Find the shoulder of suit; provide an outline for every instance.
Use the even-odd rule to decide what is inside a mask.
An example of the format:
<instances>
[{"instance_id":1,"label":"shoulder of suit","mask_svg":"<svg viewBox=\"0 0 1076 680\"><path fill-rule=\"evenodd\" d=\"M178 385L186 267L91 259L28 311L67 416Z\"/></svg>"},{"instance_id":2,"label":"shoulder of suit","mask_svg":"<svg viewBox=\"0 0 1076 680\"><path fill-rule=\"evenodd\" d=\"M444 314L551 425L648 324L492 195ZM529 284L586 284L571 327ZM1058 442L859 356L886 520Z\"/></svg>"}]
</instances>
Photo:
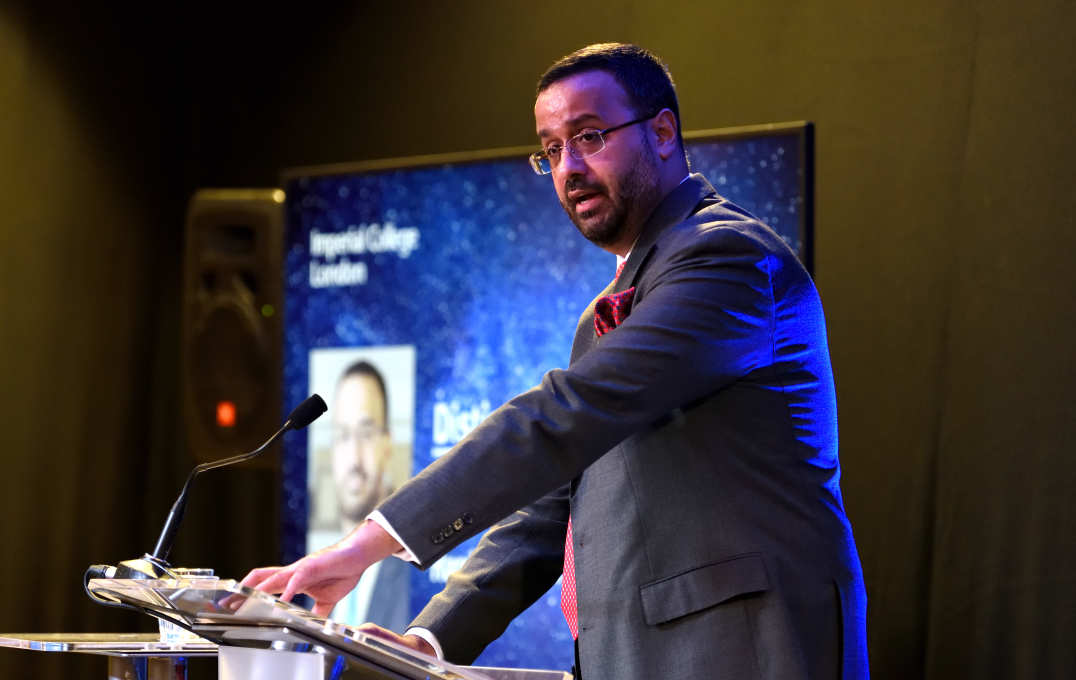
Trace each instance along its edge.
<instances>
[{"instance_id":1,"label":"shoulder of suit","mask_svg":"<svg viewBox=\"0 0 1076 680\"><path fill-rule=\"evenodd\" d=\"M699 208L682 222L665 231L657 241L671 245L679 243L694 245L698 245L700 240L746 239L755 242L761 250L772 250L781 240L779 236L747 210L715 194L708 197L701 202Z\"/></svg>"},{"instance_id":2,"label":"shoulder of suit","mask_svg":"<svg viewBox=\"0 0 1076 680\"><path fill-rule=\"evenodd\" d=\"M700 207L684 220L665 229L656 241L641 271L642 278L664 271L674 262L687 259L715 264L745 266L754 269L764 261L771 261L760 270L790 272L801 267L794 253L781 237L746 210L713 193L700 202Z\"/></svg>"}]
</instances>

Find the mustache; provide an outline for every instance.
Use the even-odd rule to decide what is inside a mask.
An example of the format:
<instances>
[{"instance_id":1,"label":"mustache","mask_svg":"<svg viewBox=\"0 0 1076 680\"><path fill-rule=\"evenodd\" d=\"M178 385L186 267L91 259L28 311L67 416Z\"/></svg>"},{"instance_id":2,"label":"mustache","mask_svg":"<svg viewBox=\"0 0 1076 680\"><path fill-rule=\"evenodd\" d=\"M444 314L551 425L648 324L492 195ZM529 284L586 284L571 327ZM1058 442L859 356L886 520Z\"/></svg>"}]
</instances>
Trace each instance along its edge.
<instances>
[{"instance_id":1,"label":"mustache","mask_svg":"<svg viewBox=\"0 0 1076 680\"><path fill-rule=\"evenodd\" d=\"M577 178L569 178L565 184L565 193L569 193L578 190L583 190L596 193L604 193L604 187L599 184L588 184Z\"/></svg>"}]
</instances>

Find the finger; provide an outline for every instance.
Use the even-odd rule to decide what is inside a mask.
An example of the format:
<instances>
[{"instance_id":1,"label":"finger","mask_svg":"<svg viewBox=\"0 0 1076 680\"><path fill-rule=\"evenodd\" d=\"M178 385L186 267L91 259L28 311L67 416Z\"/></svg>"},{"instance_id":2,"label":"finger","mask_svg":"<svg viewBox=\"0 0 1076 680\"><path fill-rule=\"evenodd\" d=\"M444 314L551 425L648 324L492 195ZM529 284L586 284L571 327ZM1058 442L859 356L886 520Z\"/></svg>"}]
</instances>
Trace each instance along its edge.
<instances>
[{"instance_id":1,"label":"finger","mask_svg":"<svg viewBox=\"0 0 1076 680\"><path fill-rule=\"evenodd\" d=\"M257 588L260 583L283 568L276 565L272 567L267 567L257 568L251 571L240 581L239 585L251 588Z\"/></svg>"},{"instance_id":2,"label":"finger","mask_svg":"<svg viewBox=\"0 0 1076 680\"><path fill-rule=\"evenodd\" d=\"M281 569L258 584L257 590L273 594L286 592L287 588L295 577L295 571L292 569ZM291 597L281 597L281 599L291 599ZM296 593L293 591L292 596Z\"/></svg>"},{"instance_id":3,"label":"finger","mask_svg":"<svg viewBox=\"0 0 1076 680\"><path fill-rule=\"evenodd\" d=\"M272 594L280 593L290 581L294 570L286 567L284 568L279 568L272 573L266 575L265 578L252 587L258 590Z\"/></svg>"},{"instance_id":4,"label":"finger","mask_svg":"<svg viewBox=\"0 0 1076 680\"><path fill-rule=\"evenodd\" d=\"M286 602L290 602L293 597L300 592L304 592L305 582L305 575L302 569L297 568L285 575L279 572L278 577L283 576L282 583L282 587L272 592L281 592L280 599Z\"/></svg>"},{"instance_id":5,"label":"finger","mask_svg":"<svg viewBox=\"0 0 1076 680\"><path fill-rule=\"evenodd\" d=\"M382 627L372 623L364 623L358 627L358 631L365 634L382 639L398 642L400 641L400 636Z\"/></svg>"},{"instance_id":6,"label":"finger","mask_svg":"<svg viewBox=\"0 0 1076 680\"><path fill-rule=\"evenodd\" d=\"M320 601L316 602L312 610L316 616L324 617L328 618L336 604L332 602Z\"/></svg>"}]
</instances>

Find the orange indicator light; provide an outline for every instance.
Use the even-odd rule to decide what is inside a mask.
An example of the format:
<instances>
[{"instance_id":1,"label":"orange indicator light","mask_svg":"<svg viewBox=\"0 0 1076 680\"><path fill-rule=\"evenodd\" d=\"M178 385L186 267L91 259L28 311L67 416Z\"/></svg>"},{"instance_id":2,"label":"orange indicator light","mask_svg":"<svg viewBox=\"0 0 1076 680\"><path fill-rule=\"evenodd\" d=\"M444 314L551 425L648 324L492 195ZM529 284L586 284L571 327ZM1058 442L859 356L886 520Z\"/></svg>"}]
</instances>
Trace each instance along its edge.
<instances>
[{"instance_id":1,"label":"orange indicator light","mask_svg":"<svg viewBox=\"0 0 1076 680\"><path fill-rule=\"evenodd\" d=\"M236 423L236 408L234 402L228 401L219 401L216 407L216 417L218 426L226 428L234 427Z\"/></svg>"}]
</instances>

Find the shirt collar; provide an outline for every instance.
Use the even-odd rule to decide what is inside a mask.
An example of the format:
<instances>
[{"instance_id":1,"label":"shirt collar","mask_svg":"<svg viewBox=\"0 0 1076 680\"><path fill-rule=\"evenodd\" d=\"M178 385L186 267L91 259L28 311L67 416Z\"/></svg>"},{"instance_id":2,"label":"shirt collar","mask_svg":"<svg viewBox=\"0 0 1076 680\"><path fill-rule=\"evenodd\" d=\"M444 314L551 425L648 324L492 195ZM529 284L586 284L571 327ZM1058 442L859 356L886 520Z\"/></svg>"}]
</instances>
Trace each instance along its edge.
<instances>
[{"instance_id":1,"label":"shirt collar","mask_svg":"<svg viewBox=\"0 0 1076 680\"><path fill-rule=\"evenodd\" d=\"M630 256L632 250L634 250L635 245L638 241L638 236L636 240L632 245L632 246L629 250L624 256L616 255L616 261L617 271L619 271L621 266ZM690 172L683 177L678 186L683 184L685 182L690 178Z\"/></svg>"}]
</instances>

